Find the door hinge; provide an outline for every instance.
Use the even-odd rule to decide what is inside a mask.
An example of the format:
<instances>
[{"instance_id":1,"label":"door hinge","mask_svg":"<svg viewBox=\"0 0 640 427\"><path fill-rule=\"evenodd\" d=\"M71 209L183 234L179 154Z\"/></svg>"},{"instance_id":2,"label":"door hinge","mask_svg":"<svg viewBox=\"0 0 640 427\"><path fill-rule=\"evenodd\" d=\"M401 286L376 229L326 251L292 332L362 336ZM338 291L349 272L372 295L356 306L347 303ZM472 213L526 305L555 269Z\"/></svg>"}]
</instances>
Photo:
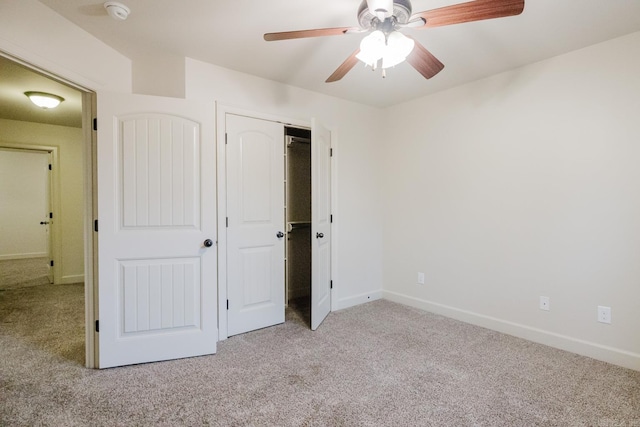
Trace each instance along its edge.
<instances>
[{"instance_id":1,"label":"door hinge","mask_svg":"<svg viewBox=\"0 0 640 427\"><path fill-rule=\"evenodd\" d=\"M226 226L228 229L229 225L229 219L230 218L226 217Z\"/></svg>"},{"instance_id":2,"label":"door hinge","mask_svg":"<svg viewBox=\"0 0 640 427\"><path fill-rule=\"evenodd\" d=\"M228 298L226 302L227 306L227 310L229 310L229 302Z\"/></svg>"},{"instance_id":3,"label":"door hinge","mask_svg":"<svg viewBox=\"0 0 640 427\"><path fill-rule=\"evenodd\" d=\"M53 214L51 211L49 214L49 218L52 219L53 218Z\"/></svg>"},{"instance_id":4,"label":"door hinge","mask_svg":"<svg viewBox=\"0 0 640 427\"><path fill-rule=\"evenodd\" d=\"M333 289L333 282L331 279L330 284L330 289Z\"/></svg>"},{"instance_id":5,"label":"door hinge","mask_svg":"<svg viewBox=\"0 0 640 427\"><path fill-rule=\"evenodd\" d=\"M228 135L229 134L225 133L225 144L228 144Z\"/></svg>"},{"instance_id":6,"label":"door hinge","mask_svg":"<svg viewBox=\"0 0 640 427\"><path fill-rule=\"evenodd\" d=\"M99 320L96 320L95 323L95 332L99 332Z\"/></svg>"},{"instance_id":7,"label":"door hinge","mask_svg":"<svg viewBox=\"0 0 640 427\"><path fill-rule=\"evenodd\" d=\"M93 130L96 131L97 131L97 118L93 118Z\"/></svg>"},{"instance_id":8,"label":"door hinge","mask_svg":"<svg viewBox=\"0 0 640 427\"><path fill-rule=\"evenodd\" d=\"M50 163L48 166L48 170L52 171L50 170L52 170L52 166Z\"/></svg>"},{"instance_id":9,"label":"door hinge","mask_svg":"<svg viewBox=\"0 0 640 427\"><path fill-rule=\"evenodd\" d=\"M54 261L52 260L50 260L50 266L53 267L54 265Z\"/></svg>"},{"instance_id":10,"label":"door hinge","mask_svg":"<svg viewBox=\"0 0 640 427\"><path fill-rule=\"evenodd\" d=\"M330 148L330 157L333 157L333 148Z\"/></svg>"},{"instance_id":11,"label":"door hinge","mask_svg":"<svg viewBox=\"0 0 640 427\"><path fill-rule=\"evenodd\" d=\"M331 213L330 218L330 223L333 223L333 216Z\"/></svg>"},{"instance_id":12,"label":"door hinge","mask_svg":"<svg viewBox=\"0 0 640 427\"><path fill-rule=\"evenodd\" d=\"M98 219L94 220L94 231L97 232L98 232L98 220L96 220Z\"/></svg>"}]
</instances>

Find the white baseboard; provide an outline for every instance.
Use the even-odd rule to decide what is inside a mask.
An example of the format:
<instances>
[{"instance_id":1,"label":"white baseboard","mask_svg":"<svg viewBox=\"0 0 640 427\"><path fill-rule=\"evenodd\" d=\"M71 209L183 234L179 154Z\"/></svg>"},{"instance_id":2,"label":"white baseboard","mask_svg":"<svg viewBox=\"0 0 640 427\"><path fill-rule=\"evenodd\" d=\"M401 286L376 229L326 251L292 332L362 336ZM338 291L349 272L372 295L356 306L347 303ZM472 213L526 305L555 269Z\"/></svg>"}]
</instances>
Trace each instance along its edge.
<instances>
[{"instance_id":1,"label":"white baseboard","mask_svg":"<svg viewBox=\"0 0 640 427\"><path fill-rule=\"evenodd\" d=\"M0 260L15 260L22 259L37 258L48 257L48 254L45 252L40 252L36 253L16 254L14 254L0 255Z\"/></svg>"},{"instance_id":2,"label":"white baseboard","mask_svg":"<svg viewBox=\"0 0 640 427\"><path fill-rule=\"evenodd\" d=\"M571 352L630 369L640 371L640 354L634 353L619 349L539 329L468 311L390 291L382 291L382 297L388 300L410 306L472 324L535 342Z\"/></svg>"},{"instance_id":3,"label":"white baseboard","mask_svg":"<svg viewBox=\"0 0 640 427\"><path fill-rule=\"evenodd\" d=\"M63 276L60 281L59 284L68 284L83 283L84 281L84 276L85 275L81 274L79 275L75 275Z\"/></svg>"},{"instance_id":4,"label":"white baseboard","mask_svg":"<svg viewBox=\"0 0 640 427\"><path fill-rule=\"evenodd\" d=\"M366 293L342 299L337 301L332 304L332 311L335 311L347 308L375 300L381 299L383 291L381 290L372 292Z\"/></svg>"}]
</instances>

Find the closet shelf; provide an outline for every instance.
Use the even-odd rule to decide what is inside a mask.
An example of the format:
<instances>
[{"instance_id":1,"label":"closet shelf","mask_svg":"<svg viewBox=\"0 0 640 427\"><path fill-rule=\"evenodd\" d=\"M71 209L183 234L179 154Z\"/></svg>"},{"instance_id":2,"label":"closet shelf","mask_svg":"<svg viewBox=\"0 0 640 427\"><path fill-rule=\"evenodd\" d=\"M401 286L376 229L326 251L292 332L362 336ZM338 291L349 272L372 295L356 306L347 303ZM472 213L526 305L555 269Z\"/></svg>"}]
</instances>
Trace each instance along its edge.
<instances>
[{"instance_id":1,"label":"closet shelf","mask_svg":"<svg viewBox=\"0 0 640 427\"><path fill-rule=\"evenodd\" d=\"M289 222L287 223L288 231L290 232L297 229L310 228L311 226L311 222L300 221L297 221L293 222Z\"/></svg>"},{"instance_id":2,"label":"closet shelf","mask_svg":"<svg viewBox=\"0 0 640 427\"><path fill-rule=\"evenodd\" d=\"M295 137L291 136L287 136L287 147L296 146L295 144L305 144L310 147L311 140L308 138Z\"/></svg>"}]
</instances>

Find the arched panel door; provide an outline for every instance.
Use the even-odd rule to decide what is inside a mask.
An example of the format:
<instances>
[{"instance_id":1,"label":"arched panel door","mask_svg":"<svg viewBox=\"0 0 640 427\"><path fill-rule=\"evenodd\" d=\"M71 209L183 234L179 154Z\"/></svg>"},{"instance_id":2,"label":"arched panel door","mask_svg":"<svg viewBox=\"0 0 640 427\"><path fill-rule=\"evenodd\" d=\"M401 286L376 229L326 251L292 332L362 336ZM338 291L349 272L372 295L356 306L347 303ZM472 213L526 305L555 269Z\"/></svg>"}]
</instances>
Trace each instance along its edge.
<instances>
[{"instance_id":1,"label":"arched panel door","mask_svg":"<svg viewBox=\"0 0 640 427\"><path fill-rule=\"evenodd\" d=\"M225 119L227 139L226 151L227 189L227 255L228 281L227 285L228 305L227 315L229 336L282 323L285 319L284 265L285 261L284 186L284 126L280 123L237 115L227 114Z\"/></svg>"},{"instance_id":2,"label":"arched panel door","mask_svg":"<svg viewBox=\"0 0 640 427\"><path fill-rule=\"evenodd\" d=\"M217 323L215 171L214 105L183 100L139 95L98 93L98 115L97 166L99 230L97 234L98 248L99 368L180 358L216 353Z\"/></svg>"}]
</instances>

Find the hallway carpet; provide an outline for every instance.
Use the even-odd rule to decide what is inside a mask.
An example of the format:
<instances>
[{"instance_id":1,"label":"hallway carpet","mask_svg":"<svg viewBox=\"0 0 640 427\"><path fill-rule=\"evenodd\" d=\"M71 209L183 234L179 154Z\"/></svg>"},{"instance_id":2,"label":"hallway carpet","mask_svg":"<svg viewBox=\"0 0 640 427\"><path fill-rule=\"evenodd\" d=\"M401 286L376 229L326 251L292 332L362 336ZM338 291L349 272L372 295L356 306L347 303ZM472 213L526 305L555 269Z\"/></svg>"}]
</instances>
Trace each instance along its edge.
<instances>
[{"instance_id":1,"label":"hallway carpet","mask_svg":"<svg viewBox=\"0 0 640 427\"><path fill-rule=\"evenodd\" d=\"M48 276L48 259L45 257L31 258L11 260L0 260L0 290L5 289L10 289L26 287L49 284Z\"/></svg>"}]
</instances>

